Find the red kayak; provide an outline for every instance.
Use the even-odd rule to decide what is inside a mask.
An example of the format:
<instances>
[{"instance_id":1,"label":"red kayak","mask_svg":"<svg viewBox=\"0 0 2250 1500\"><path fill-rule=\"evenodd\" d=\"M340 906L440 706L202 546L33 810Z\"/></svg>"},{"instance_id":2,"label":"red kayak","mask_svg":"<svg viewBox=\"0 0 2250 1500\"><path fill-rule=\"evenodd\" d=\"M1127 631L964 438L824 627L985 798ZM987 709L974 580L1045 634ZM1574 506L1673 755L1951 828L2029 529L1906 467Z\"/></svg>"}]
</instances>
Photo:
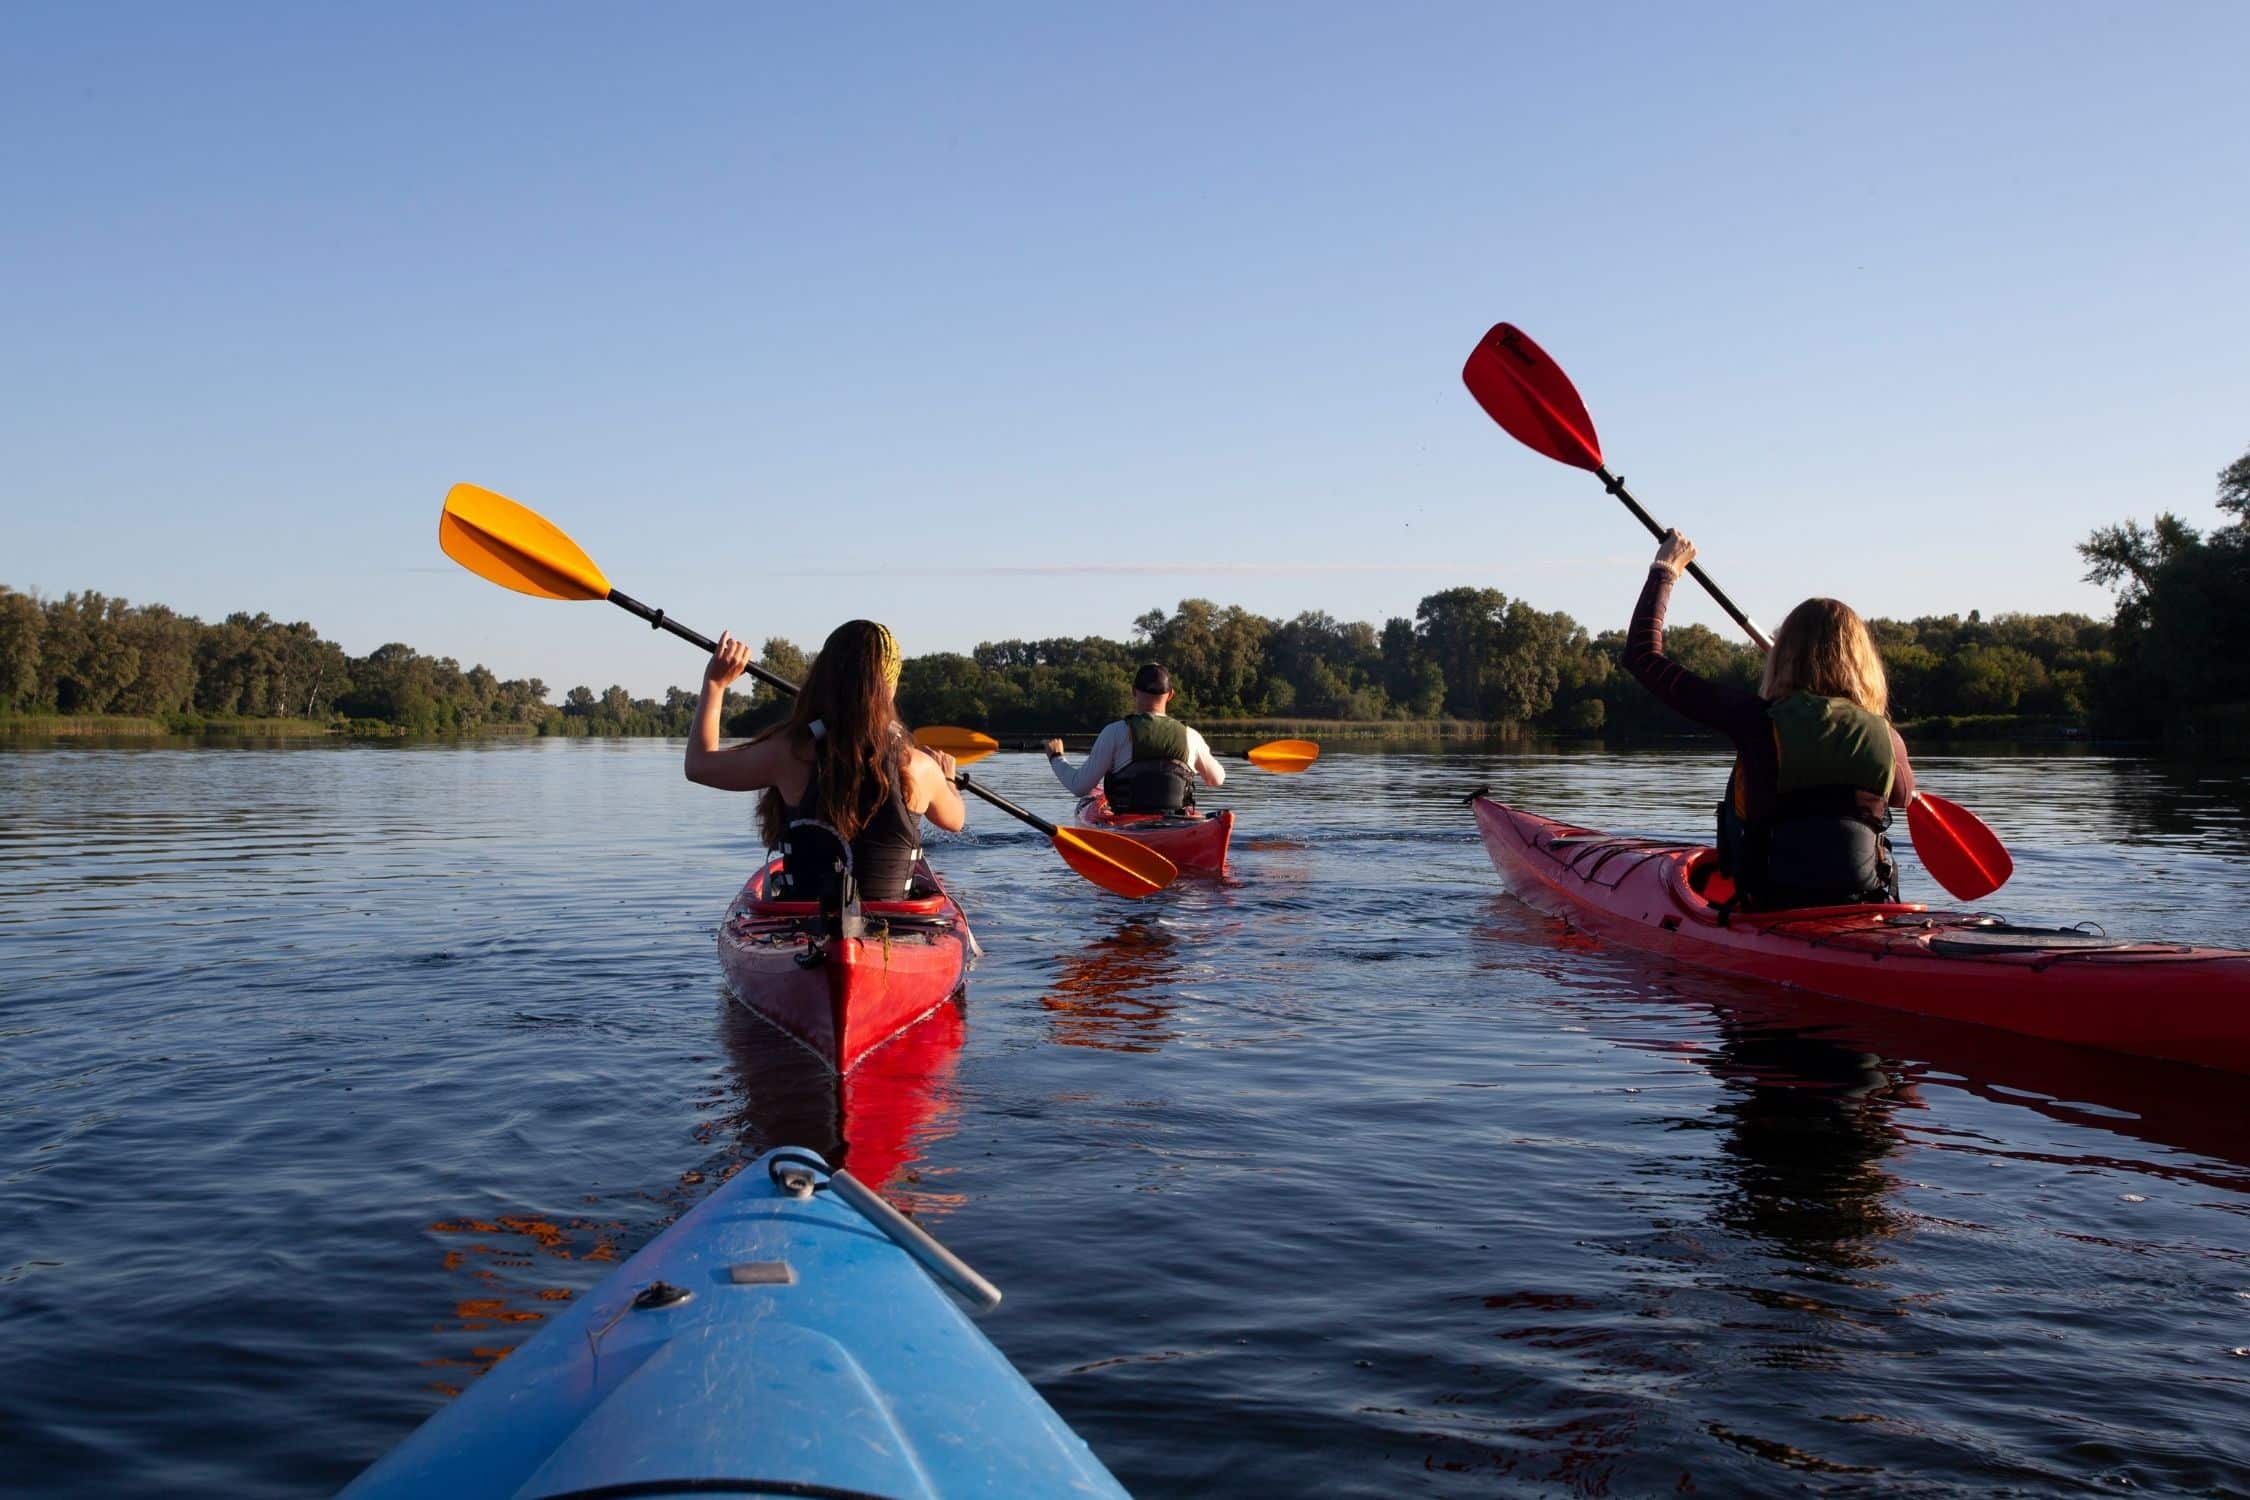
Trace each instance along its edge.
<instances>
[{"instance_id":1,"label":"red kayak","mask_svg":"<svg viewBox=\"0 0 2250 1500\"><path fill-rule=\"evenodd\" d=\"M1700 966L1849 1000L2113 1050L2250 1073L2250 952L2114 939L2084 929L2018 927L1994 917L1897 903L1723 914L1705 890L1717 873L1716 851L1696 844L1609 835L1508 808L1480 793L1471 799L1488 855L1512 895L1595 936Z\"/></svg>"},{"instance_id":2,"label":"red kayak","mask_svg":"<svg viewBox=\"0 0 2250 1500\"><path fill-rule=\"evenodd\" d=\"M1222 871L1225 865L1234 819L1231 809L1209 816L1191 810L1181 814L1113 814L1102 793L1098 792L1078 802L1075 821L1081 826L1127 835L1169 859L1181 870Z\"/></svg>"},{"instance_id":3,"label":"red kayak","mask_svg":"<svg viewBox=\"0 0 2250 1500\"><path fill-rule=\"evenodd\" d=\"M938 1011L962 988L972 942L964 915L926 866L918 867L908 900L864 903L865 935L854 937L818 937L816 902L764 900L763 891L780 866L777 859L751 879L729 908L717 944L730 988L738 1001L767 1018L840 1073L846 1073L895 1036Z\"/></svg>"}]
</instances>

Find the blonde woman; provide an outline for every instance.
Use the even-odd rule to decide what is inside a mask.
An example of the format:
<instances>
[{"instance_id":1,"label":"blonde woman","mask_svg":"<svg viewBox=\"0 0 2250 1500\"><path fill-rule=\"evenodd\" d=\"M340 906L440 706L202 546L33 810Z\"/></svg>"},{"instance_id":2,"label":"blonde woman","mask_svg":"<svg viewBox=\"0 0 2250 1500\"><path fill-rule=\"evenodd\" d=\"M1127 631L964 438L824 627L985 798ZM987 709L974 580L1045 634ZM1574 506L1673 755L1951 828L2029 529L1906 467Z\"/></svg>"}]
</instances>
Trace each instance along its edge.
<instances>
[{"instance_id":1,"label":"blonde woman","mask_svg":"<svg viewBox=\"0 0 2250 1500\"><path fill-rule=\"evenodd\" d=\"M1720 868L1733 887L1706 892L1746 907L1765 910L1897 900L1897 879L1887 835L1891 809L1909 805L1915 784L1904 744L1887 719L1888 693L1882 661L1862 620L1847 606L1833 599L1809 598L1790 613L1776 634L1756 693L1700 677L1663 654L1663 623L1671 589L1697 551L1676 529L1661 542L1632 620L1621 665L1667 705L1730 738L1738 756L1717 815Z\"/></svg>"}]
</instances>

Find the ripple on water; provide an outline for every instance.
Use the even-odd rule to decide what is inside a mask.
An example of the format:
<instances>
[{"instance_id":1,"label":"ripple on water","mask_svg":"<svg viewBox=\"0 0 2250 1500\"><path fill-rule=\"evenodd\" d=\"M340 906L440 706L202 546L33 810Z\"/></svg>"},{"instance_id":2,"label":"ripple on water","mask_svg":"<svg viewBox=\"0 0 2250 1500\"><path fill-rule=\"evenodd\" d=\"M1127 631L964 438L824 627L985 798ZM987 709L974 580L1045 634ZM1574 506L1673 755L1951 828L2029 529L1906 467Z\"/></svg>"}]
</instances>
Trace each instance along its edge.
<instances>
[{"instance_id":1,"label":"ripple on water","mask_svg":"<svg viewBox=\"0 0 2250 1500\"><path fill-rule=\"evenodd\" d=\"M282 1495L335 1486L762 1148L796 1140L845 1157L1008 1290L987 1330L1142 1494L1919 1493L2242 1492L2250 1482L2240 1411L2250 1334L2250 1107L2233 1079L1809 999L1605 948L1502 897L1458 799L1477 784L1591 826L1697 830L1725 768L1717 755L1332 753L1307 777L1236 776L1221 796L1242 814L1235 871L1139 906L1094 893L1059 869L1042 840L996 819L932 845L988 949L965 999L841 1085L723 994L711 934L747 863L748 806L684 785L673 745L536 743L453 748L0 752L0 1225L0 1415L17 1481L42 1492ZM1921 770L2002 828L2019 858L2005 910L2186 941L2243 942L2250 779L2107 757L1926 757ZM992 784L1042 808L1060 803L1036 758L998 758Z\"/></svg>"}]
</instances>

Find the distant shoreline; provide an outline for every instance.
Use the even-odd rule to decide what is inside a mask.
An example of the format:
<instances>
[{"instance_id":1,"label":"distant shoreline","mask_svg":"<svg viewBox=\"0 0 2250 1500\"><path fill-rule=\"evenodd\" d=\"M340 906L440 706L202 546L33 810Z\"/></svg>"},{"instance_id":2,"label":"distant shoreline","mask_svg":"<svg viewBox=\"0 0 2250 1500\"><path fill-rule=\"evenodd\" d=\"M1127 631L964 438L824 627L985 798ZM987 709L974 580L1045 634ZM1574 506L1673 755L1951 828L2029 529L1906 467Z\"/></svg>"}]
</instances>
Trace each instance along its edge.
<instances>
[{"instance_id":1,"label":"distant shoreline","mask_svg":"<svg viewBox=\"0 0 2250 1500\"><path fill-rule=\"evenodd\" d=\"M494 724L459 731L420 733L379 721L257 717L0 714L0 740L120 739L175 740L218 739L329 740L530 738L679 738L678 734L542 734L538 725ZM1443 742L1452 745L1539 743L1612 746L1619 749L1717 747L1710 737L1685 726L1676 733L1638 735L1558 733L1513 722L1448 719L1326 720L1305 718L1201 719L1195 726L1222 748L1272 738L1305 738L1345 745ZM2138 754L2176 747L2177 736L2122 739L2096 735L2085 721L2043 716L1939 716L1902 722L1899 730L1911 745L2030 746L2115 749ZM1099 725L1034 734L1004 733L998 736L1004 751L1037 750L1049 736L1084 745L1098 732ZM2216 749L2218 736L2205 734L2199 748Z\"/></svg>"},{"instance_id":2,"label":"distant shoreline","mask_svg":"<svg viewBox=\"0 0 2250 1500\"><path fill-rule=\"evenodd\" d=\"M146 738L151 739L246 738L273 739L372 739L409 737L414 733L403 726L374 721L320 720L286 717L17 714L0 716L0 739ZM534 725L489 725L456 737L523 737L537 735Z\"/></svg>"}]
</instances>

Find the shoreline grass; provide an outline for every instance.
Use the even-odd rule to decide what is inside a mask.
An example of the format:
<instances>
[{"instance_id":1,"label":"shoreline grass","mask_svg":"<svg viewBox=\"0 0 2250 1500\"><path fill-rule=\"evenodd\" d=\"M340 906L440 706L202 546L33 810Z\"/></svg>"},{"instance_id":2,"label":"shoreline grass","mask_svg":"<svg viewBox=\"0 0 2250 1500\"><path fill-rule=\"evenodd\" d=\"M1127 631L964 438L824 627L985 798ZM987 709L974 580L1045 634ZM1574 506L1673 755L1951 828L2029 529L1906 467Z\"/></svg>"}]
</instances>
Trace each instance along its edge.
<instances>
[{"instance_id":1,"label":"shoreline grass","mask_svg":"<svg viewBox=\"0 0 2250 1500\"><path fill-rule=\"evenodd\" d=\"M327 738L339 732L336 725L328 721L283 717L243 717L209 718L100 714L96 715L0 715L0 737L17 738L200 738L204 737Z\"/></svg>"}]
</instances>

